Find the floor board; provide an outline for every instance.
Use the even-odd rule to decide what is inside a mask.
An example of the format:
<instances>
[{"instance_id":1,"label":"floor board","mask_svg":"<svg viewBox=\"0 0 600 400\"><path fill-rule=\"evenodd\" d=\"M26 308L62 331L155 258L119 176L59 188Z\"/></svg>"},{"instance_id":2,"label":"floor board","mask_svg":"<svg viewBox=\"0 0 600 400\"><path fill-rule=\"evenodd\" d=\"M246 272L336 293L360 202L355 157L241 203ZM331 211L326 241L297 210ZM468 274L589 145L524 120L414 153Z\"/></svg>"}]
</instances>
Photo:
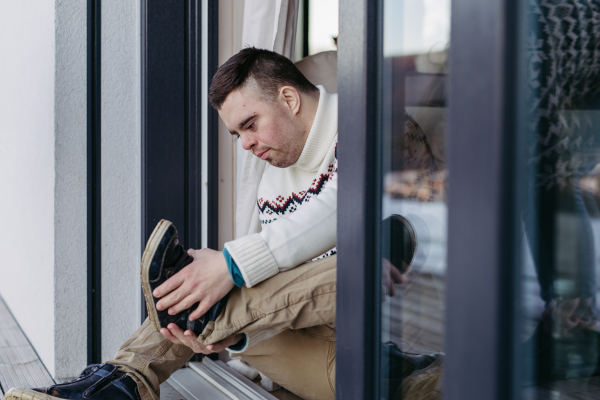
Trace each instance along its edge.
<instances>
[{"instance_id":1,"label":"floor board","mask_svg":"<svg viewBox=\"0 0 600 400\"><path fill-rule=\"evenodd\" d=\"M188 400L183 396L174 388L168 382L164 382L160 387L161 392L160 393L160 399L163 400Z\"/></svg>"},{"instance_id":2,"label":"floor board","mask_svg":"<svg viewBox=\"0 0 600 400\"><path fill-rule=\"evenodd\" d=\"M3 393L14 387L30 388L33 387L48 386L54 384L54 381L39 358L24 334L9 311L2 298L0 298L0 384Z\"/></svg>"}]
</instances>

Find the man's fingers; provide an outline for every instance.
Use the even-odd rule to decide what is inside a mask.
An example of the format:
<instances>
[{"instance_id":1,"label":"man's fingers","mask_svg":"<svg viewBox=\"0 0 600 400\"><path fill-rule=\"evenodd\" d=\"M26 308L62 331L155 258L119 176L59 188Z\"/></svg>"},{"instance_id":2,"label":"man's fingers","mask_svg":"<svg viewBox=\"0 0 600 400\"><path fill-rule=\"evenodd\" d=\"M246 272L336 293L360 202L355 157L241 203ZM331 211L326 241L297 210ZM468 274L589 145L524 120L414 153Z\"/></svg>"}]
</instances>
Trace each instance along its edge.
<instances>
[{"instance_id":1,"label":"man's fingers","mask_svg":"<svg viewBox=\"0 0 600 400\"><path fill-rule=\"evenodd\" d=\"M390 292L389 296L392 297L396 296L395 295L396 288L395 287L393 283L391 284L390 285Z\"/></svg>"},{"instance_id":2,"label":"man's fingers","mask_svg":"<svg viewBox=\"0 0 600 400\"><path fill-rule=\"evenodd\" d=\"M200 303L196 309L189 315L188 320L193 321L203 316L210 308L210 307L215 303L211 304L205 299L201 299Z\"/></svg>"},{"instance_id":3,"label":"man's fingers","mask_svg":"<svg viewBox=\"0 0 600 400\"><path fill-rule=\"evenodd\" d=\"M157 310L163 310L168 308L180 302L186 296L184 288L180 286L180 287L173 291L169 293L159 301L156 305Z\"/></svg>"},{"instance_id":4,"label":"man's fingers","mask_svg":"<svg viewBox=\"0 0 600 400\"><path fill-rule=\"evenodd\" d=\"M170 331L170 330L166 328L162 328L160 331L160 333L175 344L182 344Z\"/></svg>"},{"instance_id":5,"label":"man's fingers","mask_svg":"<svg viewBox=\"0 0 600 400\"><path fill-rule=\"evenodd\" d=\"M169 313L170 315L174 315L191 307L196 303L198 302L194 295L190 294L182 300L177 303L174 305L169 309Z\"/></svg>"},{"instance_id":6,"label":"man's fingers","mask_svg":"<svg viewBox=\"0 0 600 400\"><path fill-rule=\"evenodd\" d=\"M404 282L404 279L402 274L398 269L393 266L392 265L391 272L391 276L394 283L400 284Z\"/></svg>"},{"instance_id":7,"label":"man's fingers","mask_svg":"<svg viewBox=\"0 0 600 400\"><path fill-rule=\"evenodd\" d=\"M185 280L185 275L181 273L184 271L180 271L161 285L153 291L153 296L157 298L163 297L165 295L171 292L175 289L182 285Z\"/></svg>"},{"instance_id":8,"label":"man's fingers","mask_svg":"<svg viewBox=\"0 0 600 400\"><path fill-rule=\"evenodd\" d=\"M189 339L185 336L183 331L175 324L172 323L168 325L168 328L173 335L183 344L189 347L188 343Z\"/></svg>"},{"instance_id":9,"label":"man's fingers","mask_svg":"<svg viewBox=\"0 0 600 400\"><path fill-rule=\"evenodd\" d=\"M242 335L238 334L227 338L220 341L216 343L207 345L207 349L211 350L215 352L220 352L229 347L236 344L242 339Z\"/></svg>"}]
</instances>

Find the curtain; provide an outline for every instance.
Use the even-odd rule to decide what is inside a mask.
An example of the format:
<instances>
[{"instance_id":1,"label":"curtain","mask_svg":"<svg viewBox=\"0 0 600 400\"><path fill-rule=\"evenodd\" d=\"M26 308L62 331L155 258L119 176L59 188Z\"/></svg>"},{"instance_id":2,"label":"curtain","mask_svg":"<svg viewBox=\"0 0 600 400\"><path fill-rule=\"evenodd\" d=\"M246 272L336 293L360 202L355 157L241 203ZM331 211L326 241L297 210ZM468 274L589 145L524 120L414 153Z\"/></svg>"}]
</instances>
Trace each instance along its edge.
<instances>
[{"instance_id":1,"label":"curtain","mask_svg":"<svg viewBox=\"0 0 600 400\"><path fill-rule=\"evenodd\" d=\"M292 59L294 51L299 0L245 0L242 39L242 47L255 47L274 51ZM266 163L242 148L241 141L238 140L236 155L237 160L236 199L236 215L235 238L237 238L260 231L260 226L256 204L258 188Z\"/></svg>"}]
</instances>

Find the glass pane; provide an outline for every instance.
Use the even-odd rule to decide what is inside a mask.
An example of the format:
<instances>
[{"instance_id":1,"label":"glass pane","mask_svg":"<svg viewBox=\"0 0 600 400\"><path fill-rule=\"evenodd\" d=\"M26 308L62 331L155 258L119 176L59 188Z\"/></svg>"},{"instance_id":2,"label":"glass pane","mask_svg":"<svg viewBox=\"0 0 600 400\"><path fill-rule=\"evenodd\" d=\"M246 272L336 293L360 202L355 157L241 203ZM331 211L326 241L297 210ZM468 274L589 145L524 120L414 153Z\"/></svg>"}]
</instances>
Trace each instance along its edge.
<instances>
[{"instance_id":1,"label":"glass pane","mask_svg":"<svg viewBox=\"0 0 600 400\"><path fill-rule=\"evenodd\" d=\"M442 388L441 371L444 343L444 299L446 259L446 182L447 172L445 158L447 107L446 100L447 64L450 28L450 0L383 0L383 37L381 63L379 150L382 224L380 224L382 285L381 290L381 399L441 399Z\"/></svg>"},{"instance_id":2,"label":"glass pane","mask_svg":"<svg viewBox=\"0 0 600 400\"><path fill-rule=\"evenodd\" d=\"M600 236L600 6L597 1L562 0L521 0L525 26L521 30L521 58L518 90L522 93L523 104L518 106L520 150L526 161L520 171L519 179L523 180L524 201L520 212L522 231L522 252L519 285L521 294L518 321L517 366L520 370L518 390L520 397L535 399L600 399L600 339L598 319L598 255L595 248Z\"/></svg>"}]
</instances>

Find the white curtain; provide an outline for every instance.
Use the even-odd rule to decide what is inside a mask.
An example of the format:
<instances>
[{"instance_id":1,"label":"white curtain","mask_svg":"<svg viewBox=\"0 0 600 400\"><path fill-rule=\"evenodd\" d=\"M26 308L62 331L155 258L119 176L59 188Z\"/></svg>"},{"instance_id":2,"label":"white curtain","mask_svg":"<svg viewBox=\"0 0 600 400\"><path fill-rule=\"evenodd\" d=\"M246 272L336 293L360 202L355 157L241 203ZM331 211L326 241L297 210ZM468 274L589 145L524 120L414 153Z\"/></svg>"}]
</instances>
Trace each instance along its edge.
<instances>
[{"instance_id":1,"label":"white curtain","mask_svg":"<svg viewBox=\"0 0 600 400\"><path fill-rule=\"evenodd\" d=\"M294 51L299 0L245 0L244 11L242 38L242 47L254 47L274 51L292 59ZM235 239L259 231L260 227L256 202L258 187L266 162L256 157L250 152L244 150L238 139L236 156L237 160L236 205L236 218Z\"/></svg>"}]
</instances>

